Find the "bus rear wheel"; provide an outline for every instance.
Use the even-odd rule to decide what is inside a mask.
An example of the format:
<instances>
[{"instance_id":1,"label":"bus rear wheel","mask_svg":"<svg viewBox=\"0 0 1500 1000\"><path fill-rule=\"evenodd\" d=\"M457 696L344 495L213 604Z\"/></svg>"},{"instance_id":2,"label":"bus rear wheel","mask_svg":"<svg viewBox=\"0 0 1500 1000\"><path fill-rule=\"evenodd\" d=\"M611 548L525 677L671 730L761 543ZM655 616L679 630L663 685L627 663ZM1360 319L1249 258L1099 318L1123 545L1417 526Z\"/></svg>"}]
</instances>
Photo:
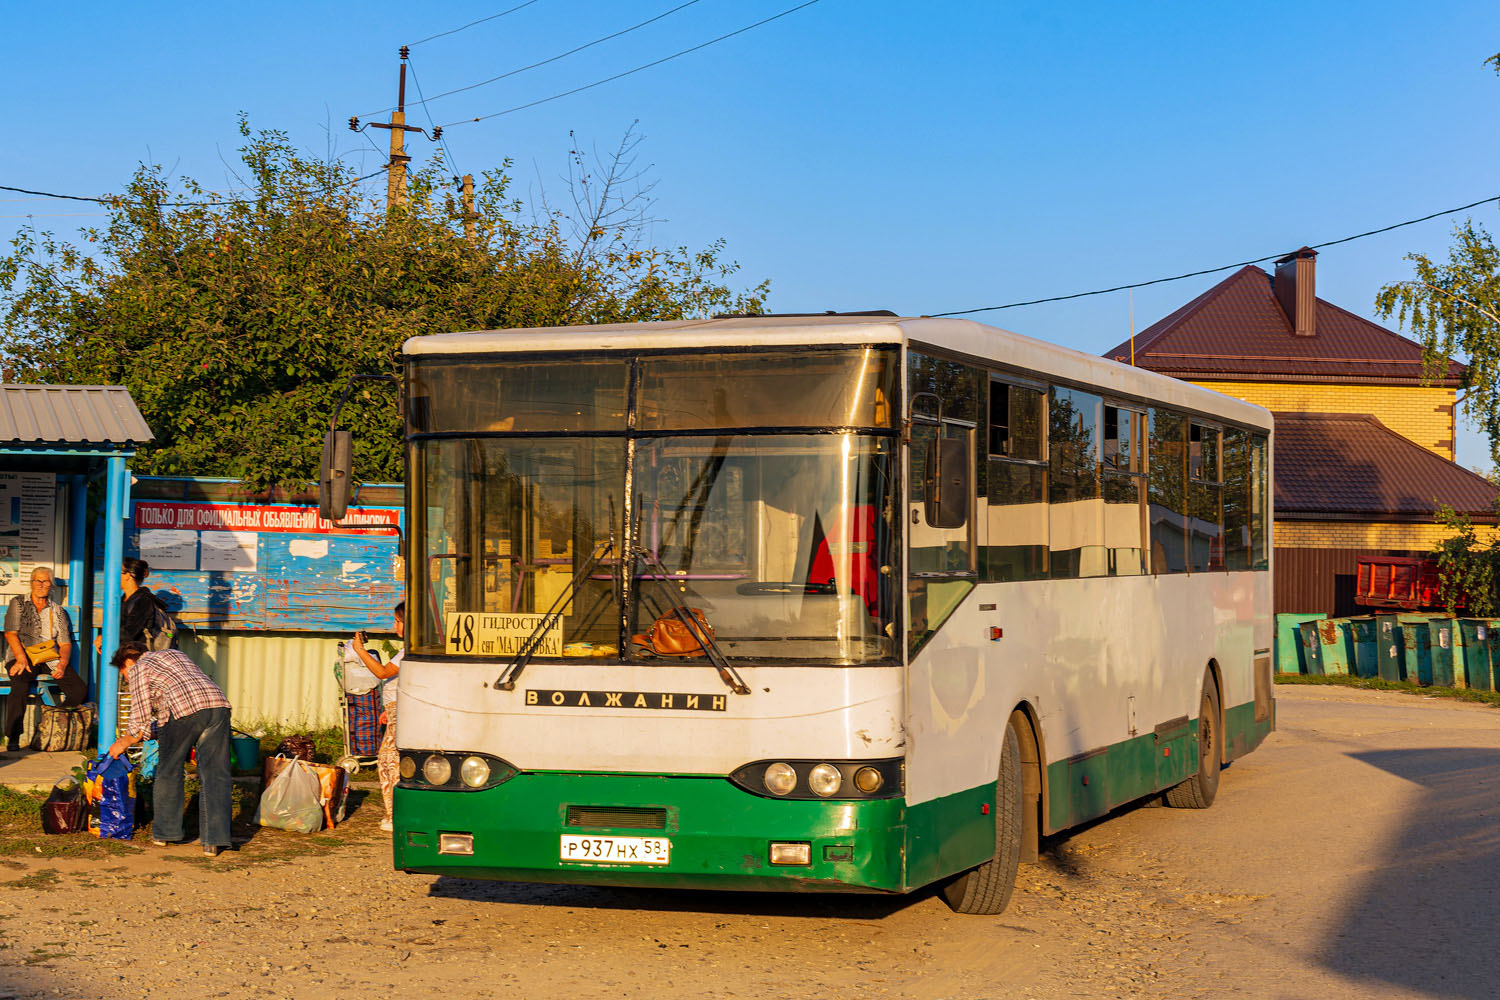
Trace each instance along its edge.
<instances>
[{"instance_id":1,"label":"bus rear wheel","mask_svg":"<svg viewBox=\"0 0 1500 1000\"><path fill-rule=\"evenodd\" d=\"M1199 770L1193 777L1167 790L1164 796L1168 805L1179 808L1208 808L1214 801L1219 781L1221 765L1221 741L1218 689L1210 676L1206 678L1200 709L1198 732Z\"/></svg>"},{"instance_id":2,"label":"bus rear wheel","mask_svg":"<svg viewBox=\"0 0 1500 1000\"><path fill-rule=\"evenodd\" d=\"M1020 741L1013 724L1007 724L995 797L995 852L993 858L951 881L942 890L945 899L954 911L967 914L998 914L1005 910L1013 893L1020 859L1023 831L1023 792Z\"/></svg>"}]
</instances>

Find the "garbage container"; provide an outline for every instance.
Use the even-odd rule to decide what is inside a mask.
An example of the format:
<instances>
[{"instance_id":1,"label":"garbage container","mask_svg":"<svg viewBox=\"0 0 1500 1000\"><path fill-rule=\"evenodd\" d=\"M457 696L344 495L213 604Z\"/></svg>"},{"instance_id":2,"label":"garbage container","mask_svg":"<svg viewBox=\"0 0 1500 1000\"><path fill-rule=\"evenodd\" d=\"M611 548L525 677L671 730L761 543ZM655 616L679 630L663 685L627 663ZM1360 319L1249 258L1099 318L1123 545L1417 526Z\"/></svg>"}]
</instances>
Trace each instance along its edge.
<instances>
[{"instance_id":1,"label":"garbage container","mask_svg":"<svg viewBox=\"0 0 1500 1000\"><path fill-rule=\"evenodd\" d=\"M1300 674L1309 673L1304 654L1300 627L1303 622L1323 620L1327 617L1325 613L1280 613L1275 616L1275 669L1277 673Z\"/></svg>"},{"instance_id":2,"label":"garbage container","mask_svg":"<svg viewBox=\"0 0 1500 1000\"><path fill-rule=\"evenodd\" d=\"M1399 619L1396 614L1381 614L1376 616L1376 622L1378 665L1378 676L1384 680L1396 682L1402 680L1404 668L1404 647Z\"/></svg>"},{"instance_id":3,"label":"garbage container","mask_svg":"<svg viewBox=\"0 0 1500 1000\"><path fill-rule=\"evenodd\" d=\"M1430 653L1432 635L1430 627L1432 616L1416 614L1401 614L1398 618L1403 644L1403 671L1402 680L1431 686L1432 680L1432 665Z\"/></svg>"},{"instance_id":4,"label":"garbage container","mask_svg":"<svg viewBox=\"0 0 1500 1000\"><path fill-rule=\"evenodd\" d=\"M1488 635L1493 628L1489 621L1481 619L1459 619L1457 623L1460 640L1459 646L1462 656L1462 686L1483 691L1493 690L1491 649Z\"/></svg>"},{"instance_id":5,"label":"garbage container","mask_svg":"<svg viewBox=\"0 0 1500 1000\"><path fill-rule=\"evenodd\" d=\"M1455 687L1456 639L1455 621L1450 618L1437 618L1429 621L1428 626L1431 633L1430 650L1431 676L1427 682L1434 686L1451 688Z\"/></svg>"},{"instance_id":6,"label":"garbage container","mask_svg":"<svg viewBox=\"0 0 1500 1000\"><path fill-rule=\"evenodd\" d=\"M1351 672L1362 678L1375 678L1379 673L1377 630L1375 618L1368 616L1344 618L1342 628L1346 635L1345 647L1349 651Z\"/></svg>"},{"instance_id":7,"label":"garbage container","mask_svg":"<svg viewBox=\"0 0 1500 1000\"><path fill-rule=\"evenodd\" d=\"M1304 654L1310 675L1347 675L1349 670L1348 632L1343 619L1325 619L1303 622L1300 626Z\"/></svg>"}]
</instances>

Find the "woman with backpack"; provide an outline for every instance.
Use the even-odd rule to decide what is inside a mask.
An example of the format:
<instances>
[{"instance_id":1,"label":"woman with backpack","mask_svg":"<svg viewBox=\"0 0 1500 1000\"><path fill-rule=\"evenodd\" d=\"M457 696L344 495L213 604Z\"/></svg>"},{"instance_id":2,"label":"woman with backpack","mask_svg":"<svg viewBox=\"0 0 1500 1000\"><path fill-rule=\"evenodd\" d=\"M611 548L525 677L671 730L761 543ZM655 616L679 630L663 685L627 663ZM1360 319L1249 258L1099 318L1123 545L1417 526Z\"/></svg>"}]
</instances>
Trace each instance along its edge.
<instances>
[{"instance_id":1,"label":"woman with backpack","mask_svg":"<svg viewBox=\"0 0 1500 1000\"><path fill-rule=\"evenodd\" d=\"M159 615L165 619L167 605L143 584L150 572L149 563L144 560L126 557L122 561L121 579L122 593L120 632L120 644L139 643L150 649L165 648L153 642L154 633L160 629ZM102 637L95 637L95 647L102 652Z\"/></svg>"}]
</instances>

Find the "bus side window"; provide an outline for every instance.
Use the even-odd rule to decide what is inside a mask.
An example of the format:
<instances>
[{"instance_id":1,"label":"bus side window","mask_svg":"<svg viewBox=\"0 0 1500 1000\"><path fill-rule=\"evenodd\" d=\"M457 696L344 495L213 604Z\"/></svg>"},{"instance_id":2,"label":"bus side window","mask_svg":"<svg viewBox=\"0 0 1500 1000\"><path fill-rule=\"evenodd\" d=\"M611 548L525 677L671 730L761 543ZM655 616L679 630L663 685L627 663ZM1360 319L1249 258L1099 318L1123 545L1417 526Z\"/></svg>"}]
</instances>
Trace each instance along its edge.
<instances>
[{"instance_id":1,"label":"bus side window","mask_svg":"<svg viewBox=\"0 0 1500 1000\"><path fill-rule=\"evenodd\" d=\"M1047 577L1048 526L1043 427L1047 409L1047 394L1039 389L990 379L988 451L983 495L980 557L982 578L988 581L1038 580Z\"/></svg>"},{"instance_id":2,"label":"bus side window","mask_svg":"<svg viewBox=\"0 0 1500 1000\"><path fill-rule=\"evenodd\" d=\"M1104 503L1105 539L1108 550L1110 576L1139 575L1145 572L1145 485L1143 445L1145 413L1109 405L1104 407L1103 470L1102 482Z\"/></svg>"},{"instance_id":3,"label":"bus side window","mask_svg":"<svg viewBox=\"0 0 1500 1000\"><path fill-rule=\"evenodd\" d=\"M1049 471L1048 504L1049 536L1049 574L1054 578L1088 577L1107 575L1108 565L1104 531L1104 504L1100 489L1102 397L1073 389L1054 387L1051 394L1048 437Z\"/></svg>"},{"instance_id":4,"label":"bus side window","mask_svg":"<svg viewBox=\"0 0 1500 1000\"><path fill-rule=\"evenodd\" d=\"M1269 549L1272 543L1271 508L1271 481L1269 463L1270 454L1267 435L1251 434L1249 448L1249 476L1252 490L1250 515L1251 533L1251 569L1264 570L1269 569Z\"/></svg>"},{"instance_id":5,"label":"bus side window","mask_svg":"<svg viewBox=\"0 0 1500 1000\"><path fill-rule=\"evenodd\" d=\"M1189 434L1189 516L1190 553L1189 570L1194 573L1224 568L1221 500L1220 433L1218 428L1192 422Z\"/></svg>"},{"instance_id":6,"label":"bus side window","mask_svg":"<svg viewBox=\"0 0 1500 1000\"><path fill-rule=\"evenodd\" d=\"M1149 410L1148 497L1148 513L1151 549L1151 572L1155 574L1181 573L1187 570L1186 533L1186 419L1182 415L1158 408Z\"/></svg>"},{"instance_id":7,"label":"bus side window","mask_svg":"<svg viewBox=\"0 0 1500 1000\"><path fill-rule=\"evenodd\" d=\"M1228 427L1223 433L1223 483L1224 569L1233 571L1251 569L1251 513L1254 489L1250 460L1250 436L1246 431Z\"/></svg>"}]
</instances>

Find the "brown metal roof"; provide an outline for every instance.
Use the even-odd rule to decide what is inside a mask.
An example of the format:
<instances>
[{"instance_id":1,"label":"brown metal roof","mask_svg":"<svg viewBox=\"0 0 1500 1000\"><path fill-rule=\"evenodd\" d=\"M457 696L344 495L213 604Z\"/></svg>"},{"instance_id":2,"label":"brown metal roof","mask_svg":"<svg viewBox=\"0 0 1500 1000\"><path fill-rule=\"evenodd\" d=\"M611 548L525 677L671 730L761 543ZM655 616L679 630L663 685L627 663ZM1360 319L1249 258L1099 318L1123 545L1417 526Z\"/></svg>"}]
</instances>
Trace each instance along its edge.
<instances>
[{"instance_id":1,"label":"brown metal roof","mask_svg":"<svg viewBox=\"0 0 1500 1000\"><path fill-rule=\"evenodd\" d=\"M1298 337L1273 292L1271 276L1259 267L1248 265L1140 333L1135 339L1135 362L1138 366L1184 379L1309 382L1334 382L1350 384L1421 384L1424 376L1422 346L1322 299L1316 299L1315 335ZM1453 387L1460 386L1465 366L1451 360L1431 384ZM1111 360L1130 362L1130 344L1129 340L1104 353Z\"/></svg>"},{"instance_id":2,"label":"brown metal roof","mask_svg":"<svg viewBox=\"0 0 1500 1000\"><path fill-rule=\"evenodd\" d=\"M1305 514L1366 518L1378 516L1430 516L1444 503L1469 516L1493 516L1497 490L1488 480L1409 441L1369 414L1275 413L1274 480L1276 514Z\"/></svg>"},{"instance_id":3,"label":"brown metal roof","mask_svg":"<svg viewBox=\"0 0 1500 1000\"><path fill-rule=\"evenodd\" d=\"M154 437L125 387L117 386L9 385L0 385L0 445L43 446L108 446L127 448L150 442Z\"/></svg>"}]
</instances>

